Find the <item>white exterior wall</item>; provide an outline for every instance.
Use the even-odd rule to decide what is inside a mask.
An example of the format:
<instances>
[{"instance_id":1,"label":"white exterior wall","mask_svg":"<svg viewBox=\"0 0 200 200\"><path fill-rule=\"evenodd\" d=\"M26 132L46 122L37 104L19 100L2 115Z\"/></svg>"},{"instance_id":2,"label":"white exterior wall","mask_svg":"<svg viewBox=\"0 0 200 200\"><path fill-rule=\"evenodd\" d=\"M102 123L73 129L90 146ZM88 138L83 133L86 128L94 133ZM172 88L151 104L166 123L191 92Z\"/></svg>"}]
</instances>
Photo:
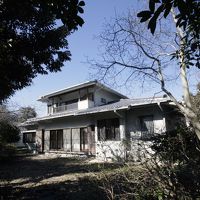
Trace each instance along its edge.
<instances>
[{"instance_id":1,"label":"white exterior wall","mask_svg":"<svg viewBox=\"0 0 200 200\"><path fill-rule=\"evenodd\" d=\"M95 90L94 97L94 105L97 106L99 106L105 104L101 102L101 98L102 98L106 99L106 103L107 103L111 101L118 100L120 99L119 96L116 95L108 92L100 88L98 88Z\"/></svg>"},{"instance_id":2,"label":"white exterior wall","mask_svg":"<svg viewBox=\"0 0 200 200\"><path fill-rule=\"evenodd\" d=\"M166 127L165 118L162 111L161 112L160 108L157 105L146 107L131 110L127 111L126 130L126 134L130 136L131 144L131 148L128 153L130 158L135 161L140 161L145 159L149 157L150 153L149 155L147 152L152 153L154 153L153 152L150 147L151 143L150 141L144 141L140 139L141 133L141 127L139 117L150 115L154 116L153 117L154 129L154 134L160 134L165 131L166 131Z\"/></svg>"},{"instance_id":3,"label":"white exterior wall","mask_svg":"<svg viewBox=\"0 0 200 200\"><path fill-rule=\"evenodd\" d=\"M166 130L165 123L165 119L162 112L158 106L154 104L154 106L142 108L135 108L134 110L130 110L126 111L126 115L122 111L121 113L117 112L122 116L120 119L120 135L121 141L97 141L96 149L97 155L96 153L97 158L105 160L109 159L113 159L118 160L125 158L125 154L128 152L125 152L125 146L123 140L127 138L125 137L130 134L131 138L131 151L129 152L133 158L133 159L137 161L137 160L142 159L142 154L144 157L144 148L149 151L152 151L149 149L150 143L150 142L140 140L141 132L140 122L139 117L149 115L153 115L154 131L156 133L161 133ZM97 131L97 127L95 130L96 136L98 135Z\"/></svg>"},{"instance_id":4,"label":"white exterior wall","mask_svg":"<svg viewBox=\"0 0 200 200\"><path fill-rule=\"evenodd\" d=\"M78 108L79 110L84 109L91 108L89 107L94 107L94 102L91 101L87 99L86 100L78 101Z\"/></svg>"},{"instance_id":5,"label":"white exterior wall","mask_svg":"<svg viewBox=\"0 0 200 200\"><path fill-rule=\"evenodd\" d=\"M75 116L77 117L72 117L56 119L52 120L44 121L39 123L39 129L52 130L60 129L75 128L86 127L90 125L95 124L94 120L91 118L87 116L81 116L83 117Z\"/></svg>"},{"instance_id":6,"label":"white exterior wall","mask_svg":"<svg viewBox=\"0 0 200 200\"><path fill-rule=\"evenodd\" d=\"M45 131L44 135L45 139L44 144L44 148L45 152L49 152L50 142L50 130L63 129L64 151L70 151L70 144L64 141L69 141L70 128L71 129L87 127L91 125L95 125L95 138L96 154L97 158L106 160L110 158L113 159L118 160L125 157L125 146L123 145L123 141L129 133L132 138L132 150L135 150L131 153L137 157L136 155L139 150L140 146L137 144L142 141L138 139L131 136L140 136L141 130L139 117L149 115L153 115L154 123L154 129L155 133L160 133L165 131L165 119L162 112L158 106L154 104L154 106L145 107L141 108L135 108L130 110L122 111L118 111L115 113L114 111L101 113L98 113L94 115L75 116L56 119L45 121L40 122L38 129L40 130L44 129ZM97 120L104 119L108 119L111 118L120 118L120 141L98 141Z\"/></svg>"},{"instance_id":7,"label":"white exterior wall","mask_svg":"<svg viewBox=\"0 0 200 200\"><path fill-rule=\"evenodd\" d=\"M126 129L126 133L131 135L129 136L132 137L140 137L141 135L141 127L139 117L150 115L154 116L153 117L154 129L154 133L161 133L165 131L166 130L165 117L164 117L162 112L158 106L156 105L149 107L145 107L131 110L127 111Z\"/></svg>"}]
</instances>

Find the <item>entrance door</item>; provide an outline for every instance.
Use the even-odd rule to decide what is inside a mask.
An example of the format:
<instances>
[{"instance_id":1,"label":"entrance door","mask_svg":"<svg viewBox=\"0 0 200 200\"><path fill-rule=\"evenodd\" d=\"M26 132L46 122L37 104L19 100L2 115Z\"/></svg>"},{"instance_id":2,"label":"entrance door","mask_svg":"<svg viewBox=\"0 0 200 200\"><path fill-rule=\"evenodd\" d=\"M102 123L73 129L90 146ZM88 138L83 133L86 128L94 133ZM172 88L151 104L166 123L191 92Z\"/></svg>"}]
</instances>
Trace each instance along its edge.
<instances>
[{"instance_id":1,"label":"entrance door","mask_svg":"<svg viewBox=\"0 0 200 200\"><path fill-rule=\"evenodd\" d=\"M80 145L81 151L88 151L89 150L88 145L88 132L87 128L81 128L80 131Z\"/></svg>"}]
</instances>

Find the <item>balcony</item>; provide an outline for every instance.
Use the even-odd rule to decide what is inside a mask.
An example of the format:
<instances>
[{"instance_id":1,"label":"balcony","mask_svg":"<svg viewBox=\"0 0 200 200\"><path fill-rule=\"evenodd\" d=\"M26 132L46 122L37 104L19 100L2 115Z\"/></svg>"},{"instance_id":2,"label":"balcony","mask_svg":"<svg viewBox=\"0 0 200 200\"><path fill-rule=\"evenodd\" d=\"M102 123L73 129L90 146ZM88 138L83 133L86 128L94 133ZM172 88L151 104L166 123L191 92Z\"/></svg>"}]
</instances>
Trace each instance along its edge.
<instances>
[{"instance_id":1,"label":"balcony","mask_svg":"<svg viewBox=\"0 0 200 200\"><path fill-rule=\"evenodd\" d=\"M53 113L55 113L67 111L77 110L78 108L78 101L77 103L67 104L69 105L64 105L53 108Z\"/></svg>"}]
</instances>

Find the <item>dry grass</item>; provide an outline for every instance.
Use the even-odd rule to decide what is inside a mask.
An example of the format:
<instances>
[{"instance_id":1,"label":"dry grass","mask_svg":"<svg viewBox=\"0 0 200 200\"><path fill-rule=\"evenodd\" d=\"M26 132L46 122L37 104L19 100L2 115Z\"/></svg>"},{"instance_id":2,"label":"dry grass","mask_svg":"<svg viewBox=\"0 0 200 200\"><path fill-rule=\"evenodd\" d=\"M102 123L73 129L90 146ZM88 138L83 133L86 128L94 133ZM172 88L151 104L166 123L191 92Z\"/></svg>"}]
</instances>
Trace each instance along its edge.
<instances>
[{"instance_id":1,"label":"dry grass","mask_svg":"<svg viewBox=\"0 0 200 200\"><path fill-rule=\"evenodd\" d=\"M88 163L88 159L62 158L52 158L41 156L36 156L32 157L28 157L16 158L7 162L1 163L0 168L0 200L9 199L51 199L105 199L105 197L98 185L90 179L95 174L101 173L103 169L104 170L111 170L118 167L118 165L109 163L104 164L92 163ZM85 180L84 177L88 177Z\"/></svg>"}]
</instances>

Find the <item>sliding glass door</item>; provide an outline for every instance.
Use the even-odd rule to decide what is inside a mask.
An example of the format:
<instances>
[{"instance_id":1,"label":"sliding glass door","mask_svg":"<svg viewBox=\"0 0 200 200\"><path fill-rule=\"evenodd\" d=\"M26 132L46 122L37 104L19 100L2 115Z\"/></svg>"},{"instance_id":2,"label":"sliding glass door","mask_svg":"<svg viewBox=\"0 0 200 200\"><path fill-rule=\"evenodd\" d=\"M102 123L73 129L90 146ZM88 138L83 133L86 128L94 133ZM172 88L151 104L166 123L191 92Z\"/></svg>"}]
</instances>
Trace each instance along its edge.
<instances>
[{"instance_id":1,"label":"sliding glass door","mask_svg":"<svg viewBox=\"0 0 200 200\"><path fill-rule=\"evenodd\" d=\"M50 149L52 150L56 150L63 149L63 130L51 130L50 133Z\"/></svg>"}]
</instances>

